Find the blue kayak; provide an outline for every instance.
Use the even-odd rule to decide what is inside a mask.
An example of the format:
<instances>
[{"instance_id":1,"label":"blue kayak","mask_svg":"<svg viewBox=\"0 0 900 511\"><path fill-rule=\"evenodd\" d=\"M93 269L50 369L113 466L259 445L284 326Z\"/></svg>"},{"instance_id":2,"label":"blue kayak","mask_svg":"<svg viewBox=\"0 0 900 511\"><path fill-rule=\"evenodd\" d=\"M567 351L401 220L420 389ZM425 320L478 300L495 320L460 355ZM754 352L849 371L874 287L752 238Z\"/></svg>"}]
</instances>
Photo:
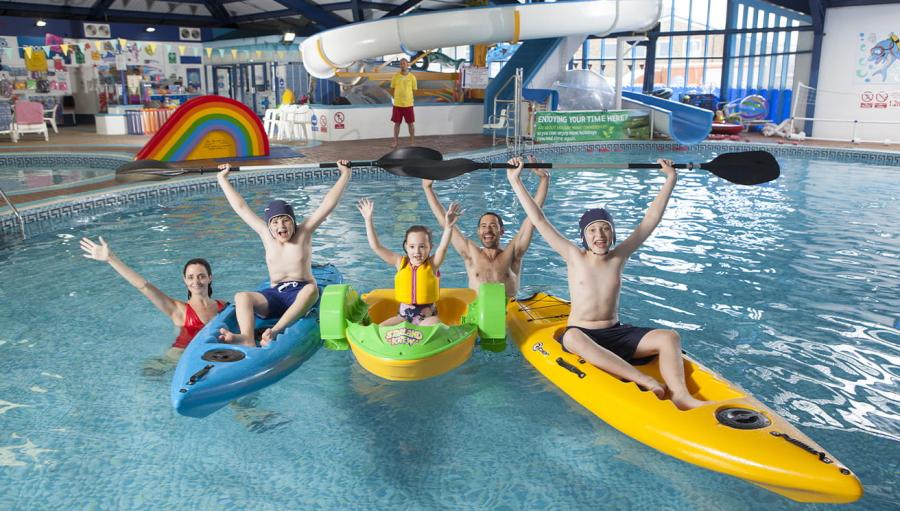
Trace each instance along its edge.
<instances>
[{"instance_id":1,"label":"blue kayak","mask_svg":"<svg viewBox=\"0 0 900 511\"><path fill-rule=\"evenodd\" d=\"M233 400L273 384L288 375L314 354L322 345L319 330L319 302L305 315L279 334L267 347L252 347L223 343L218 340L219 329L224 327L232 331L238 331L234 305L227 306L200 331L187 347L178 362L173 378L170 392L172 405L178 413L186 416L202 418L214 412ZM321 297L323 287L343 282L342 276L334 265L312 266ZM255 327L257 331L273 326L277 320L265 320L257 319Z\"/></svg>"}]
</instances>

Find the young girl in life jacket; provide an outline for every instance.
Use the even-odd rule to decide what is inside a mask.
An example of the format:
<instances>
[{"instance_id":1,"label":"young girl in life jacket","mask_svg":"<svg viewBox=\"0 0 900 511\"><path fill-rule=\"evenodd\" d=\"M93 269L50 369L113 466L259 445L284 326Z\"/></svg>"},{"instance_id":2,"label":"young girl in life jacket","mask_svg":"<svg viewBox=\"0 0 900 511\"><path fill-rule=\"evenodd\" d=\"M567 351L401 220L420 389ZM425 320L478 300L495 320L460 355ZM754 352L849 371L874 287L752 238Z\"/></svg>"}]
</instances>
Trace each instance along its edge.
<instances>
[{"instance_id":1,"label":"young girl in life jacket","mask_svg":"<svg viewBox=\"0 0 900 511\"><path fill-rule=\"evenodd\" d=\"M429 326L439 322L435 303L439 297L439 268L446 256L454 226L460 214L459 204L453 203L447 210L441 239L434 255L430 255L432 247L431 233L426 227L419 225L412 226L407 230L403 244L405 255L397 254L380 244L373 222L374 204L370 199L361 199L358 204L358 208L364 218L369 246L383 260L396 268L395 285L395 298L400 304L398 315L383 321L380 325L395 325L406 321L416 325Z\"/></svg>"}]
</instances>

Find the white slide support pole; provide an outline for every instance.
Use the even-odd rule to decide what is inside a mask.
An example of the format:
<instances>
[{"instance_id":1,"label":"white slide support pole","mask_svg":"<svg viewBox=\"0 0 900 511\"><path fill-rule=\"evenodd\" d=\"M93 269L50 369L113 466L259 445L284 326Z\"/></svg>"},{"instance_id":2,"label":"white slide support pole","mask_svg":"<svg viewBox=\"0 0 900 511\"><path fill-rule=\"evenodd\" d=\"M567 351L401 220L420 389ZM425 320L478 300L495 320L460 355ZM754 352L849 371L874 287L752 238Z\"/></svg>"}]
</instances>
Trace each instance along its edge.
<instances>
[{"instance_id":1,"label":"white slide support pole","mask_svg":"<svg viewBox=\"0 0 900 511\"><path fill-rule=\"evenodd\" d=\"M358 60L392 54L444 47L561 37L588 34L604 35L612 32L649 30L657 23L662 7L662 0L588 0L564 2L525 4L510 6L470 8L411 15L353 24L319 33L304 40L300 45L305 68L314 77L324 79L334 76L335 71L346 67Z\"/></svg>"}]
</instances>

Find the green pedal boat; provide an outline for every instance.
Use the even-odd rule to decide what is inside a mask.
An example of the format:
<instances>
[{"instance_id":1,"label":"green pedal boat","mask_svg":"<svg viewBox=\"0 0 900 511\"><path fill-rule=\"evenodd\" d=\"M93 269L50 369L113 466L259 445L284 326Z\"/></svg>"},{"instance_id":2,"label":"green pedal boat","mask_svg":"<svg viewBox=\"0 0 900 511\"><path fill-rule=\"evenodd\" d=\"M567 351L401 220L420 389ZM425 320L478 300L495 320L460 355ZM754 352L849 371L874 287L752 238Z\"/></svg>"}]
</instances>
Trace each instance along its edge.
<instances>
[{"instance_id":1,"label":"green pedal boat","mask_svg":"<svg viewBox=\"0 0 900 511\"><path fill-rule=\"evenodd\" d=\"M436 306L441 323L430 326L419 326L406 322L389 326L379 326L382 321L397 315L399 303L394 299L394 289L377 289L360 297L348 284L328 285L321 298L320 313L320 332L326 348L337 350L351 349L355 357L364 368L376 375L389 380L404 381L421 380L439 375L458 367L470 357L477 335L484 350L502 351L506 345L505 307L507 302L503 283L481 284L478 294L470 289L441 289Z\"/></svg>"}]
</instances>

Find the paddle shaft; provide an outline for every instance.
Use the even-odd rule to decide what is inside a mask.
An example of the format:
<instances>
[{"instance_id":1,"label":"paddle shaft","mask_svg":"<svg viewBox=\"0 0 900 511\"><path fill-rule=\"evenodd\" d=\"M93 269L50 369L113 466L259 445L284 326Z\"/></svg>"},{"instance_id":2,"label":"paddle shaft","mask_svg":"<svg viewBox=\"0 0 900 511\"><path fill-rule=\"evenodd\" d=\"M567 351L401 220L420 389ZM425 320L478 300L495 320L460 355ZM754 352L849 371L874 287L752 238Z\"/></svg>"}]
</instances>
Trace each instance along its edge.
<instances>
[{"instance_id":1,"label":"paddle shaft","mask_svg":"<svg viewBox=\"0 0 900 511\"><path fill-rule=\"evenodd\" d=\"M523 168L542 168L565 169L595 169L599 168L620 169L624 168L635 169L660 169L661 165L654 163L596 163L574 164L558 164L546 162L536 162L534 163L525 163ZM515 167L507 163L497 162L479 162L477 168L492 169L498 169L513 168ZM672 165L676 168L685 169L692 169L699 166L693 163L679 163Z\"/></svg>"}]
</instances>

